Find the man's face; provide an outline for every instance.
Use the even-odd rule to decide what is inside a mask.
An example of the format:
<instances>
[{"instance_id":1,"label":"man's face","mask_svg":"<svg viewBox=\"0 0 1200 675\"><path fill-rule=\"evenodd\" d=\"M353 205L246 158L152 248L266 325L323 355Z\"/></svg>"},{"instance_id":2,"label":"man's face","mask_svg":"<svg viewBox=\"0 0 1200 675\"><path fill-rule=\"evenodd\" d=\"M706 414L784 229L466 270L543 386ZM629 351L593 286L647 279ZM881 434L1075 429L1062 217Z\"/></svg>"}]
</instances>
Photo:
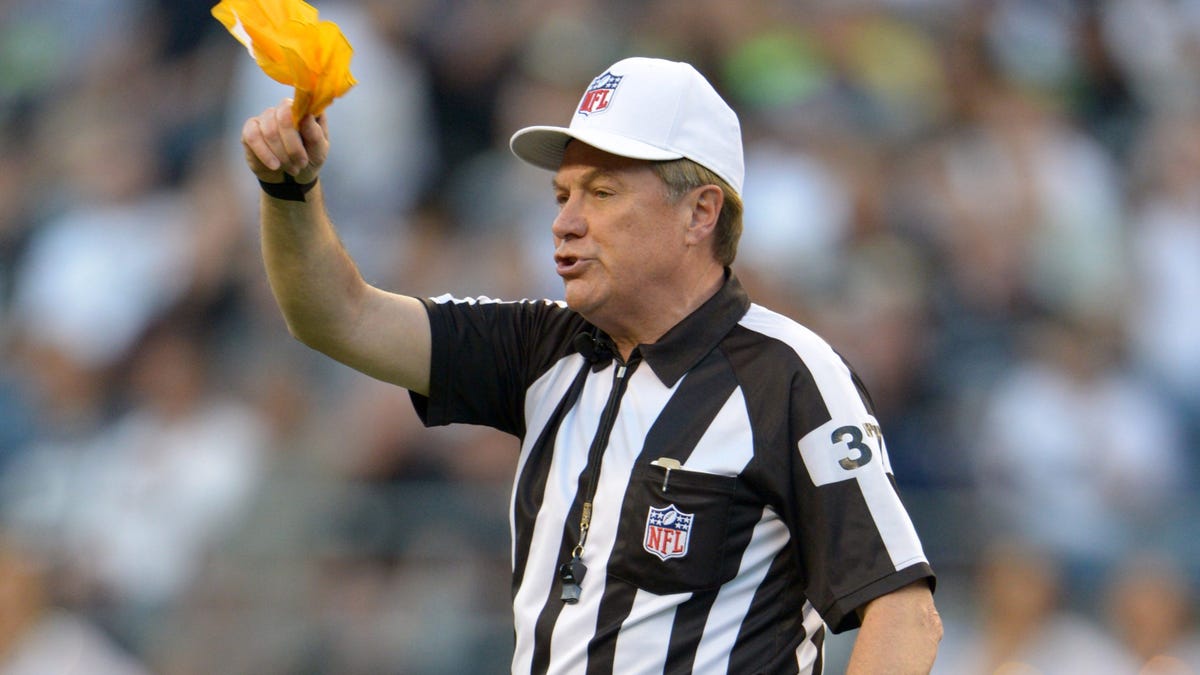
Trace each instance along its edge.
<instances>
[{"instance_id":1,"label":"man's face","mask_svg":"<svg viewBox=\"0 0 1200 675\"><path fill-rule=\"evenodd\" d=\"M673 204L661 179L654 173L649 162L618 157L573 140L568 146L553 183L560 211L553 224L556 270L564 280L567 305L607 331L635 329L642 317L652 316L673 299L675 285L680 277L679 264L686 250L685 237L692 215L686 199Z\"/></svg>"}]
</instances>

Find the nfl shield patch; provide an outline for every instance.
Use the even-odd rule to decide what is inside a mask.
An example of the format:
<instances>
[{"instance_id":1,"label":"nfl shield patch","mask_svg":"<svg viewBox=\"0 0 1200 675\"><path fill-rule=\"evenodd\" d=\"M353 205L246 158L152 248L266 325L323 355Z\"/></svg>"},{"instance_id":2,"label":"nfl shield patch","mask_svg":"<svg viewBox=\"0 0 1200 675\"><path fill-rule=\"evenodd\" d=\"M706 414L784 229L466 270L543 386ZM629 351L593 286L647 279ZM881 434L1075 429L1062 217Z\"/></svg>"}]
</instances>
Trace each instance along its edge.
<instances>
[{"instance_id":1,"label":"nfl shield patch","mask_svg":"<svg viewBox=\"0 0 1200 675\"><path fill-rule=\"evenodd\" d=\"M693 514L680 512L673 503L662 509L650 507L646 525L643 546L645 550L663 560L687 556L689 539L693 523Z\"/></svg>"},{"instance_id":2,"label":"nfl shield patch","mask_svg":"<svg viewBox=\"0 0 1200 675\"><path fill-rule=\"evenodd\" d=\"M583 96L576 112L586 116L590 114L602 112L609 107L613 96L623 76L617 76L608 71L594 79Z\"/></svg>"}]
</instances>

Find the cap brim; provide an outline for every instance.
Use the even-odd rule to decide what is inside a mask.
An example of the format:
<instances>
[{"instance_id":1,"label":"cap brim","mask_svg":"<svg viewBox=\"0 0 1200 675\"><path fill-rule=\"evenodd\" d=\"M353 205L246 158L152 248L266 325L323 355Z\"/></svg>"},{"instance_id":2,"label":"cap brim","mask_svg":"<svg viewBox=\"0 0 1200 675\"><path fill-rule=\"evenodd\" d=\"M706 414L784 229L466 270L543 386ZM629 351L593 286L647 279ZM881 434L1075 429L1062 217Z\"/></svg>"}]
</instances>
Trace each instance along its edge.
<instances>
[{"instance_id":1,"label":"cap brim","mask_svg":"<svg viewBox=\"0 0 1200 675\"><path fill-rule=\"evenodd\" d=\"M560 166L565 149L570 140L577 140L611 154L629 158L656 161L680 159L684 156L677 152L669 151L647 143L616 134L600 130L573 130L565 127L543 126L531 126L517 131L510 140L510 149L519 158L537 167L557 172Z\"/></svg>"}]
</instances>

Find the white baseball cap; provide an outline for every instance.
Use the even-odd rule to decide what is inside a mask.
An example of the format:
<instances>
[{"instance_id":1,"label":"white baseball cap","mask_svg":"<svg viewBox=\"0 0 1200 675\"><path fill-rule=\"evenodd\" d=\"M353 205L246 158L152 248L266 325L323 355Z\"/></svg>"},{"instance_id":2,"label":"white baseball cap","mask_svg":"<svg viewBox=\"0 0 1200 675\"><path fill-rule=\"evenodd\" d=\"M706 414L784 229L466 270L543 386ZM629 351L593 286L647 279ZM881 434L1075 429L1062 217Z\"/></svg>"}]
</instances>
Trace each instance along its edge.
<instances>
[{"instance_id":1,"label":"white baseball cap","mask_svg":"<svg viewBox=\"0 0 1200 675\"><path fill-rule=\"evenodd\" d=\"M702 75L689 64L653 58L633 57L615 63L591 82L580 101L568 127L532 126L517 131L510 140L510 148L517 157L540 168L557 171L569 140L575 139L609 153L625 157L654 161L687 158L705 167L723 179L740 195L744 178L744 165L740 126L737 115Z\"/></svg>"}]
</instances>

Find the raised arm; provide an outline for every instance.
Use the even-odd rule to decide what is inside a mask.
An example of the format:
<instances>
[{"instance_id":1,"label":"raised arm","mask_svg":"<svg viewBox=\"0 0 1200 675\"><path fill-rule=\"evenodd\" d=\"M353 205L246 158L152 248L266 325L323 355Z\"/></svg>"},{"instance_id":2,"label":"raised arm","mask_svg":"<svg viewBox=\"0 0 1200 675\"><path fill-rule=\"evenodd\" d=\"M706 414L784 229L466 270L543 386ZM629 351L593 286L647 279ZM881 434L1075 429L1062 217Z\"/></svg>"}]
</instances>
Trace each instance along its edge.
<instances>
[{"instance_id":1,"label":"raised arm","mask_svg":"<svg viewBox=\"0 0 1200 675\"><path fill-rule=\"evenodd\" d=\"M270 286L292 335L303 343L361 372L422 394L428 394L431 351L430 327L425 309L417 299L390 293L367 284L341 243L325 209L319 181L298 201L261 194L261 231L264 261ZM302 185L316 180L330 148L326 119L306 117L297 129L292 123L289 100L246 121L241 134L247 162L258 179L267 183L284 183L285 173Z\"/></svg>"}]
</instances>

